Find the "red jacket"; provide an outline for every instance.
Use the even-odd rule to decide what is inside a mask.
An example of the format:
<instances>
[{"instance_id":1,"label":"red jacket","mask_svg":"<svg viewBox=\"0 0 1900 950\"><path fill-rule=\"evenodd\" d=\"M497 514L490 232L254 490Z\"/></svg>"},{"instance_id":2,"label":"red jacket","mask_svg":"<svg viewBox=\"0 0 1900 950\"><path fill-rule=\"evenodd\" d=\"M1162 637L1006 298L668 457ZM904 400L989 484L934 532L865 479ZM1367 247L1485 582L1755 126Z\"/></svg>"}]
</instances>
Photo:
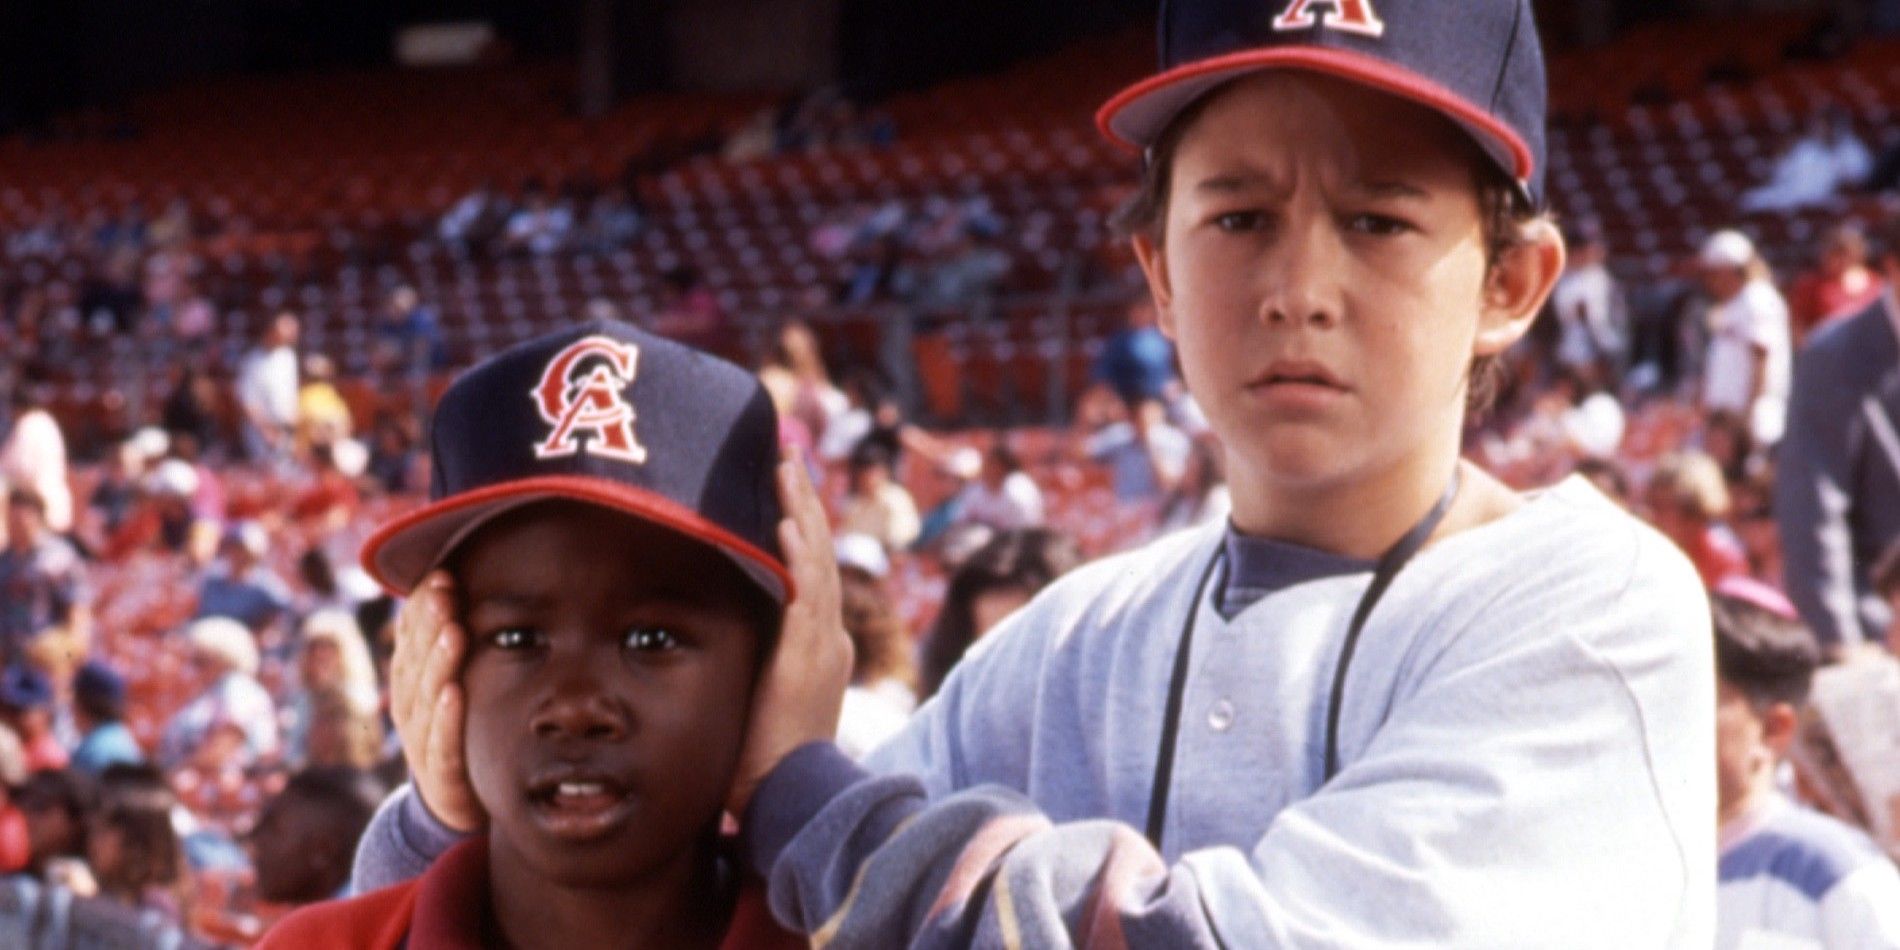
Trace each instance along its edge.
<instances>
[{"instance_id":1,"label":"red jacket","mask_svg":"<svg viewBox=\"0 0 1900 950\"><path fill-rule=\"evenodd\" d=\"M319 903L299 909L277 923L256 946L261 950L281 948L350 947L359 950L479 950L483 945L483 922L488 899L486 839L480 837L458 844L435 861L420 878L349 899ZM725 950L775 950L808 947L807 941L779 928L767 910L762 889L750 882L741 892L721 948Z\"/></svg>"}]
</instances>

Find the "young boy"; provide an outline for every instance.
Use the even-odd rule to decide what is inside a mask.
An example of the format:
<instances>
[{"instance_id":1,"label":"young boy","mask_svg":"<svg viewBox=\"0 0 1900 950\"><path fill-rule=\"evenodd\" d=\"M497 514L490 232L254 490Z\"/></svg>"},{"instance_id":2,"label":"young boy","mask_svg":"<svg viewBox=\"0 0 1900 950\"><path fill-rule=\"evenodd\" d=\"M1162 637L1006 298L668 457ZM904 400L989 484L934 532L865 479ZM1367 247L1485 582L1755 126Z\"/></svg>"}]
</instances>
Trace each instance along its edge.
<instances>
[{"instance_id":1,"label":"young boy","mask_svg":"<svg viewBox=\"0 0 1900 950\"><path fill-rule=\"evenodd\" d=\"M1067 574L983 640L903 732L870 757L867 777L822 741L786 755L757 785L738 779L752 861L767 872L776 917L837 946L1445 946L1708 946L1714 931L1713 675L1706 640L1707 606L1692 568L1674 548L1578 479L1525 498L1458 459L1468 399L1497 355L1524 334L1563 267L1562 239L1536 210L1541 199L1544 77L1528 0L1245 0L1173 0L1162 7L1162 73L1115 98L1101 116L1110 135L1145 152L1148 171L1130 223L1163 329L1178 347L1187 385L1223 444L1233 517ZM826 701L777 664L835 636L788 625L763 702L785 716ZM466 780L425 756L416 771L432 807Z\"/></svg>"},{"instance_id":2,"label":"young boy","mask_svg":"<svg viewBox=\"0 0 1900 950\"><path fill-rule=\"evenodd\" d=\"M1720 833L1717 948L1780 946L1850 947L1900 945L1900 872L1862 833L1828 816L1791 804L1776 788L1776 774L1794 737L1821 652L1812 634L1792 617L1791 607L1779 614L1746 599L1717 593L1713 602L1718 682L1716 721Z\"/></svg>"},{"instance_id":3,"label":"young boy","mask_svg":"<svg viewBox=\"0 0 1900 950\"><path fill-rule=\"evenodd\" d=\"M752 690L794 585L778 551L797 544L796 527L782 527L774 488L777 421L762 387L739 368L623 324L598 321L517 346L469 371L443 396L432 421L434 473L431 504L384 527L365 545L364 564L386 587L406 591L452 579L463 600L458 622L468 633L460 691L445 691L447 701L467 704L466 759L475 804L487 817L487 833L450 849L416 882L298 911L267 935L266 946L755 947L787 944L721 849L721 816L746 733ZM806 484L793 504L817 505Z\"/></svg>"}]
</instances>

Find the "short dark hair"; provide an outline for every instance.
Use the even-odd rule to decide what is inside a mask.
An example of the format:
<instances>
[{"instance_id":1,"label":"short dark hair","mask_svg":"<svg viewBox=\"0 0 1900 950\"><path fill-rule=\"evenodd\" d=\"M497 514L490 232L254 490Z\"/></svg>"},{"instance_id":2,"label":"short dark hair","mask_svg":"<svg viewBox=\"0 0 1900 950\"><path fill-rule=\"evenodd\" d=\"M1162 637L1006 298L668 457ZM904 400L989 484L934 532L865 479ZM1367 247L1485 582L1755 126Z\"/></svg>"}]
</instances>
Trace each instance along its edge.
<instances>
[{"instance_id":1,"label":"short dark hair","mask_svg":"<svg viewBox=\"0 0 1900 950\"><path fill-rule=\"evenodd\" d=\"M385 791L373 776L362 770L341 766L319 766L306 768L291 776L278 797L280 801L307 803L341 836L354 841L368 825Z\"/></svg>"},{"instance_id":2,"label":"short dark hair","mask_svg":"<svg viewBox=\"0 0 1900 950\"><path fill-rule=\"evenodd\" d=\"M1711 601L1718 677L1742 692L1759 712L1778 702L1798 708L1805 703L1816 668L1820 665L1821 653L1813 634L1799 621L1774 612L1749 601L1723 594L1712 594Z\"/></svg>"},{"instance_id":3,"label":"short dark hair","mask_svg":"<svg viewBox=\"0 0 1900 950\"><path fill-rule=\"evenodd\" d=\"M1113 216L1112 225L1124 238L1143 234L1160 246L1164 235L1175 153L1186 132L1217 96L1211 92L1179 112L1144 155L1144 163L1137 191ZM1480 211L1480 222L1487 253L1487 271L1513 249L1526 244L1529 225L1547 219L1547 211L1527 201L1518 187L1491 161L1484 157L1474 141L1470 149ZM1502 354L1475 357L1468 370L1467 414L1486 412L1496 399L1505 377Z\"/></svg>"},{"instance_id":4,"label":"short dark hair","mask_svg":"<svg viewBox=\"0 0 1900 950\"><path fill-rule=\"evenodd\" d=\"M882 467L888 470L892 467L893 460L891 453L884 445L875 441L863 440L851 451L847 461L848 468L853 472Z\"/></svg>"},{"instance_id":5,"label":"short dark hair","mask_svg":"<svg viewBox=\"0 0 1900 950\"><path fill-rule=\"evenodd\" d=\"M39 492L31 487L15 486L8 490L7 501L10 506L26 508L31 510L44 517L47 509L45 500Z\"/></svg>"}]
</instances>

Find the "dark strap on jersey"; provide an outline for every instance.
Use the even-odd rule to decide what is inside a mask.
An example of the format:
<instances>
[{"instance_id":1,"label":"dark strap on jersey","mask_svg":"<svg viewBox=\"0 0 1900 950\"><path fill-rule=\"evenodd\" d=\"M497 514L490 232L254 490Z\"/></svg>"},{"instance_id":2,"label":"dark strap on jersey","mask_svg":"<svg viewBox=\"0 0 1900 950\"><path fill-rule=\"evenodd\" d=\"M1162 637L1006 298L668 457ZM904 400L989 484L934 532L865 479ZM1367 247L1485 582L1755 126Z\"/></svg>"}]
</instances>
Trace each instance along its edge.
<instances>
[{"instance_id":1,"label":"dark strap on jersey","mask_svg":"<svg viewBox=\"0 0 1900 950\"><path fill-rule=\"evenodd\" d=\"M1361 597L1351 618L1335 669L1327 715L1323 782L1331 780L1339 771L1337 735L1347 674L1361 633L1374 607L1399 573L1441 523L1457 495L1462 475L1456 468L1441 498L1427 514L1379 558L1370 584ZM1226 563L1226 544L1219 546L1200 577L1177 648L1172 669L1145 835L1159 852L1166 815L1194 629L1215 571Z\"/></svg>"}]
</instances>

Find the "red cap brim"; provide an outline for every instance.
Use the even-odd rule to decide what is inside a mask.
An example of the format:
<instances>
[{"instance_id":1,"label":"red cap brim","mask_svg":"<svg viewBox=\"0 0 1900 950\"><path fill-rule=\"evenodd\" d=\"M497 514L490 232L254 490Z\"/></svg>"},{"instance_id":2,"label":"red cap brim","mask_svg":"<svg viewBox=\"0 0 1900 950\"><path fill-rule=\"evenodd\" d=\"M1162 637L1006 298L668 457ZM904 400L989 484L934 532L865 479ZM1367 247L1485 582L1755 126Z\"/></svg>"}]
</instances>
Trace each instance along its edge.
<instances>
[{"instance_id":1,"label":"red cap brim","mask_svg":"<svg viewBox=\"0 0 1900 950\"><path fill-rule=\"evenodd\" d=\"M1140 81L1112 97L1096 114L1098 130L1114 144L1137 155L1153 144L1175 117L1198 98L1224 83L1247 74L1271 68L1301 69L1345 78L1431 108L1458 123L1520 184L1529 181L1534 170L1533 152L1520 135L1491 114L1448 89L1386 61L1350 51L1308 46L1279 46L1238 52L1188 63Z\"/></svg>"},{"instance_id":2,"label":"red cap brim","mask_svg":"<svg viewBox=\"0 0 1900 950\"><path fill-rule=\"evenodd\" d=\"M447 554L484 524L506 512L536 501L562 498L597 505L661 526L718 549L782 607L796 593L788 570L779 559L670 499L614 481L565 474L515 480L446 497L395 519L379 528L364 544L361 559L366 572L394 594L407 595Z\"/></svg>"}]
</instances>

